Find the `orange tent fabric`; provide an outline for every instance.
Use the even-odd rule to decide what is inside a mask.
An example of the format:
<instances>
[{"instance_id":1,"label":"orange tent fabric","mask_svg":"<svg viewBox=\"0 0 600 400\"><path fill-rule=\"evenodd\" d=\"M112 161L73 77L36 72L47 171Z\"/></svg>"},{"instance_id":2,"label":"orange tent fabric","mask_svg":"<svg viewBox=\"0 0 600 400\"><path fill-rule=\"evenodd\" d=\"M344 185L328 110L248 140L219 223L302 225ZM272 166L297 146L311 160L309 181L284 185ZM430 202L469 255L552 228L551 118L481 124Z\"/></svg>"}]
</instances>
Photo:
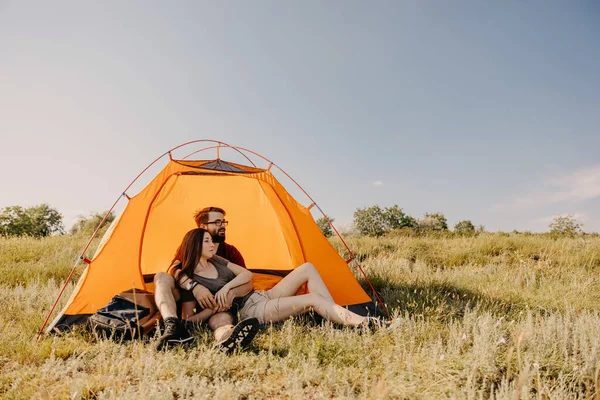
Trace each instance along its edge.
<instances>
[{"instance_id":1,"label":"orange tent fabric","mask_svg":"<svg viewBox=\"0 0 600 400\"><path fill-rule=\"evenodd\" d=\"M195 211L207 206L218 206L225 209L230 223L227 229L227 241L237 247L244 256L248 269L284 271L292 269L307 261L313 263L323 278L335 301L342 305L360 304L372 301L359 284L346 263L320 231L308 209L300 204L290 195L269 170L248 167L219 160L189 161L171 160L159 174L139 193L132 197L120 217L114 221L63 310L51 325L50 329L74 316L91 314L109 302L113 295L131 288L152 290L152 278L158 271L166 271L177 248L186 232L196 227L193 217ZM273 286L280 277L256 275L254 282L256 288L265 289Z\"/></svg>"}]
</instances>

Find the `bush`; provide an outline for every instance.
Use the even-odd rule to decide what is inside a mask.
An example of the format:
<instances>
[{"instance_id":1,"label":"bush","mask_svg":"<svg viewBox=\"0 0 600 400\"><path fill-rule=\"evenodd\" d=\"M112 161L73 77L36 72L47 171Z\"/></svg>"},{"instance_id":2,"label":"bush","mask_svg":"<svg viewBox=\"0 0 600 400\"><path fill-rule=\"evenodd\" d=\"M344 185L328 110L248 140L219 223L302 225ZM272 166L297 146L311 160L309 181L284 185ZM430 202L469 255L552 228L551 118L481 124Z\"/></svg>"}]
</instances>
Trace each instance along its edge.
<instances>
[{"instance_id":1,"label":"bush","mask_svg":"<svg viewBox=\"0 0 600 400\"><path fill-rule=\"evenodd\" d=\"M317 218L316 222L324 236L329 237L333 235L333 230L331 226L335 219L328 216L327 215L327 218L323 217ZM327 219L328 217L331 224L328 221Z\"/></svg>"},{"instance_id":2,"label":"bush","mask_svg":"<svg viewBox=\"0 0 600 400\"><path fill-rule=\"evenodd\" d=\"M418 229L421 231L447 231L448 229L447 220L443 213L425 213L424 218L418 222Z\"/></svg>"},{"instance_id":3,"label":"bush","mask_svg":"<svg viewBox=\"0 0 600 400\"><path fill-rule=\"evenodd\" d=\"M92 213L89 217L79 216L77 222L73 226L70 231L71 234L82 234L87 236L91 235L101 222L107 212L101 213ZM115 216L112 211L108 216L103 226L99 232L99 234L103 233L114 220Z\"/></svg>"},{"instance_id":4,"label":"bush","mask_svg":"<svg viewBox=\"0 0 600 400\"><path fill-rule=\"evenodd\" d=\"M559 215L555 217L549 226L550 233L554 235L565 236L574 236L578 235L582 233L582 224L577 222L577 221L573 214L569 214L565 215Z\"/></svg>"},{"instance_id":5,"label":"bush","mask_svg":"<svg viewBox=\"0 0 600 400\"><path fill-rule=\"evenodd\" d=\"M462 235L467 235L474 234L475 232L475 227L473 223L469 220L463 220L454 225L454 230L455 232Z\"/></svg>"},{"instance_id":6,"label":"bush","mask_svg":"<svg viewBox=\"0 0 600 400\"><path fill-rule=\"evenodd\" d=\"M56 233L60 234L64 232L62 220L63 216L55 209L46 204L27 208L16 206L5 207L0 214L0 236L19 236L42 237L48 236Z\"/></svg>"},{"instance_id":7,"label":"bush","mask_svg":"<svg viewBox=\"0 0 600 400\"><path fill-rule=\"evenodd\" d=\"M357 209L354 213L354 224L356 228L361 234L371 236L380 236L393 230L405 228L415 228L417 224L414 218L405 214L402 209L395 205L391 207L383 209L376 205L371 207L362 209Z\"/></svg>"}]
</instances>

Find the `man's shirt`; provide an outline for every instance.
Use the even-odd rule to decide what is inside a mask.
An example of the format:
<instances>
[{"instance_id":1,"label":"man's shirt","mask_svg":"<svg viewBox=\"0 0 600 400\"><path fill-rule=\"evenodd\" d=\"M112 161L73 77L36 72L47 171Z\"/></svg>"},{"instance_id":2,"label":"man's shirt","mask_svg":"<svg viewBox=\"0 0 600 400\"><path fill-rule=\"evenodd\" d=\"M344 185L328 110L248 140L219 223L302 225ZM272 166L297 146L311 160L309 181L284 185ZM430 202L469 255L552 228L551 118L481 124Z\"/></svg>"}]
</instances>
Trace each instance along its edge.
<instances>
[{"instance_id":1,"label":"man's shirt","mask_svg":"<svg viewBox=\"0 0 600 400\"><path fill-rule=\"evenodd\" d=\"M225 242L220 243L218 248L216 254L217 255L226 259L233 263L246 268L245 262L243 257L236 247Z\"/></svg>"}]
</instances>

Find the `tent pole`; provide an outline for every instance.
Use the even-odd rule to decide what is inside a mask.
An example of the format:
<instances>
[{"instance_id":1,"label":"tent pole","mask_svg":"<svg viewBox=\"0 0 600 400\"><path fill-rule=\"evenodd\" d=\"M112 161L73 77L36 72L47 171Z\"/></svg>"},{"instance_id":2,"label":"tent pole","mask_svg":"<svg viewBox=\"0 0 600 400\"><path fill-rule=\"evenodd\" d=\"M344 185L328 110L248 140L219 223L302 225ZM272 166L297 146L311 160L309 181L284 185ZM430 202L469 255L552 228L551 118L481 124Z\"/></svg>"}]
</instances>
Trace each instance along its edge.
<instances>
[{"instance_id":1,"label":"tent pole","mask_svg":"<svg viewBox=\"0 0 600 400\"><path fill-rule=\"evenodd\" d=\"M255 152L245 148L231 146L224 143L227 146L232 148L243 154L242 152L248 152L270 163L269 171L273 165L278 169L300 189L317 207L322 214L326 219L352 258L355 258L354 254L328 217L309 194L304 189L301 185L290 176L286 171L267 158ZM385 304L372 284L366 275L360 264L357 261L356 263L361 273L376 297L387 316L391 319L391 316Z\"/></svg>"},{"instance_id":2,"label":"tent pole","mask_svg":"<svg viewBox=\"0 0 600 400\"><path fill-rule=\"evenodd\" d=\"M112 211L116 206L122 197L126 197L129 198L124 191L117 199L112 206L107 212L92 234L90 238L84 248L81 252L72 269L65 281L60 292L46 318L37 336L38 342L45 327L55 308L58 303L75 271L81 260L88 260L85 258L85 254L99 230L103 225Z\"/></svg>"},{"instance_id":3,"label":"tent pole","mask_svg":"<svg viewBox=\"0 0 600 400\"><path fill-rule=\"evenodd\" d=\"M254 163L244 152L250 153L270 163L268 170L274 165L289 179L314 203L325 218L343 244L350 255L351 259L354 259L354 254L330 220L329 218L307 192L286 172L280 167L265 157L255 152L245 148L233 146L223 142L207 139L200 139L187 142L174 147L161 155L153 161L135 177L118 198L106 214L91 236L67 278L60 292L37 335L37 340L39 340L48 321L60 299L81 260L85 259L85 254L92 242L95 236L119 201L123 197L130 198L126 193L129 188L153 165L166 155L168 155L170 160L173 160L172 152L187 145L204 142L218 143L211 148L217 148L217 158L220 158L220 146L232 148L243 156L255 167ZM358 267L379 302L387 315L391 316L384 303L366 275L359 263L357 262ZM182 159L184 159L208 148L205 148L189 154Z\"/></svg>"},{"instance_id":4,"label":"tent pole","mask_svg":"<svg viewBox=\"0 0 600 400\"><path fill-rule=\"evenodd\" d=\"M153 165L163 157L168 154L170 158L172 149L158 157L152 162L141 172L136 177L122 192L112 206L107 212L102 220L96 228L84 248L81 252L70 273L64 283L61 290L37 335L37 340L38 342L58 302L63 294L79 263L85 257L85 253L88 249L96 235L107 219L110 214L116 206L120 199L123 197L131 198L126 193L129 188Z\"/></svg>"},{"instance_id":5,"label":"tent pole","mask_svg":"<svg viewBox=\"0 0 600 400\"><path fill-rule=\"evenodd\" d=\"M391 319L391 315L381 297L368 278L362 267L358 261L356 261L356 265L365 279L387 316ZM338 237L342 242L349 253L350 257L350 263L352 260L356 260L355 255L350 249L335 227L333 225L329 218L323 211L317 203L313 203L318 209L326 219L328 223L332 228L335 232Z\"/></svg>"}]
</instances>

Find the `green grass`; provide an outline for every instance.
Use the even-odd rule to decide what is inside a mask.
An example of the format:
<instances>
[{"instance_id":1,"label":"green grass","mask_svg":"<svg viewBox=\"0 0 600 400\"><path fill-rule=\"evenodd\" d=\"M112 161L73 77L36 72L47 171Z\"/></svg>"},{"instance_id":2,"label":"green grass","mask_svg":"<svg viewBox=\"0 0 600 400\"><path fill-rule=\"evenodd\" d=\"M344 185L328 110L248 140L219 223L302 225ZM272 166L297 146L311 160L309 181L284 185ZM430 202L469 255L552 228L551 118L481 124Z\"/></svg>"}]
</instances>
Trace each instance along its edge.
<instances>
[{"instance_id":1,"label":"green grass","mask_svg":"<svg viewBox=\"0 0 600 400\"><path fill-rule=\"evenodd\" d=\"M40 239L0 239L0 383L0 399L33 398L269 398L484 398L507 399L530 398L597 398L600 369L600 238L553 239L545 236L484 234L470 238L389 236L381 239L354 237L345 238L356 253L366 274L381 292L394 315L402 317L402 323L390 332L360 333L355 330L307 324L295 319L261 332L247 351L227 356L213 349L209 332L199 331L196 348L156 353L152 341L120 344L98 339L82 331L60 337L46 336L36 343L36 333L86 239L75 235ZM63 305L74 287L72 283L61 301ZM339 240L331 241L342 252Z\"/></svg>"}]
</instances>

